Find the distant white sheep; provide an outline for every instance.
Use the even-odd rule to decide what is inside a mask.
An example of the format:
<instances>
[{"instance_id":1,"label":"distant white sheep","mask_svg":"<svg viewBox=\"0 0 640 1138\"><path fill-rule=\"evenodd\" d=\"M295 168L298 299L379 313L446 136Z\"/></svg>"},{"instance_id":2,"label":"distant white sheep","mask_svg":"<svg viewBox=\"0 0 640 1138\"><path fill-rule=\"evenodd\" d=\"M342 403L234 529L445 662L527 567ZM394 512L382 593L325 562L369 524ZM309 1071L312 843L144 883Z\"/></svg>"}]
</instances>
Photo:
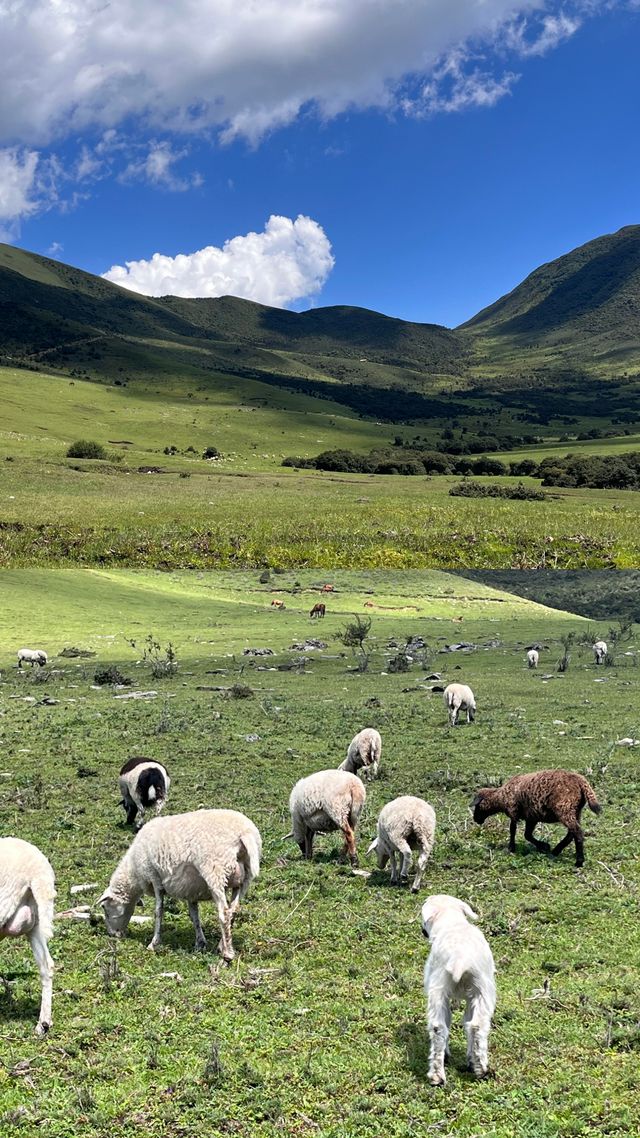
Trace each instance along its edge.
<instances>
[{"instance_id":1,"label":"distant white sheep","mask_svg":"<svg viewBox=\"0 0 640 1138\"><path fill-rule=\"evenodd\" d=\"M126 811L128 824L134 824L138 827L142 825L144 820L144 810L155 806L156 815L160 813L166 804L170 783L168 772L162 764L142 756L135 756L127 761L120 770L119 779L119 787L122 798L122 805Z\"/></svg>"},{"instance_id":2,"label":"distant white sheep","mask_svg":"<svg viewBox=\"0 0 640 1138\"><path fill-rule=\"evenodd\" d=\"M305 859L311 859L313 854L313 844L316 833L325 833L340 829L345 840L344 854L355 868L358 864L355 839L355 829L366 798L366 791L360 779L352 773L340 770L323 770L299 780L291 792L289 806L292 822L292 831L286 838L295 838Z\"/></svg>"},{"instance_id":3,"label":"distant white sheep","mask_svg":"<svg viewBox=\"0 0 640 1138\"><path fill-rule=\"evenodd\" d=\"M539 661L539 654L538 650L534 649L529 649L526 656L529 669L534 669L538 667Z\"/></svg>"},{"instance_id":4,"label":"distant white sheep","mask_svg":"<svg viewBox=\"0 0 640 1138\"><path fill-rule=\"evenodd\" d=\"M465 902L448 895L431 895L422 907L422 927L431 944L431 951L425 966L424 979L430 1039L429 1082L434 1086L446 1084L445 1068L451 1019L451 1001L464 1000L466 1004L463 1022L467 1043L467 1064L479 1079L488 1073L488 1041L496 999L494 959L483 933L465 919L477 920L476 914Z\"/></svg>"},{"instance_id":5,"label":"distant white sheep","mask_svg":"<svg viewBox=\"0 0 640 1138\"><path fill-rule=\"evenodd\" d=\"M421 884L422 876L433 847L436 824L436 815L430 804L420 798L406 795L398 797L385 805L381 811L377 823L377 835L367 852L376 852L378 867L382 870L390 859L391 863L391 884L407 882L413 851L419 851L416 875L412 887L412 892L417 893ZM396 854L400 862L400 875L396 865Z\"/></svg>"},{"instance_id":6,"label":"distant white sheep","mask_svg":"<svg viewBox=\"0 0 640 1138\"><path fill-rule=\"evenodd\" d=\"M456 725L460 711L466 712L467 723L474 722L476 710L476 702L474 694L469 686L458 683L451 683L445 689L443 696L444 702L448 712L450 726Z\"/></svg>"},{"instance_id":7,"label":"distant white sheep","mask_svg":"<svg viewBox=\"0 0 640 1138\"><path fill-rule=\"evenodd\" d=\"M48 657L46 652L42 650L35 650L26 648L22 648L17 652L18 662L18 668L22 668L23 664L29 663L32 668L36 665L42 667L46 665L48 661Z\"/></svg>"},{"instance_id":8,"label":"distant white sheep","mask_svg":"<svg viewBox=\"0 0 640 1138\"><path fill-rule=\"evenodd\" d=\"M221 929L219 951L227 962L235 957L231 935L232 922L252 880L259 875L262 845L260 833L250 819L235 810L211 809L152 819L139 831L115 871L99 902L104 908L107 930L110 935L121 935L126 931L137 902L144 892L155 896L155 929L149 948L154 950L161 944L161 931L165 896L186 900L196 936L195 949L202 950L207 947L199 916L198 902L212 899L216 906ZM226 889L231 889L231 901L227 900Z\"/></svg>"},{"instance_id":9,"label":"distant white sheep","mask_svg":"<svg viewBox=\"0 0 640 1138\"><path fill-rule=\"evenodd\" d=\"M379 732L372 728L365 728L356 734L350 743L345 760L337 768L355 774L361 772L371 778L376 777L381 754L382 740Z\"/></svg>"},{"instance_id":10,"label":"distant white sheep","mask_svg":"<svg viewBox=\"0 0 640 1138\"><path fill-rule=\"evenodd\" d=\"M52 1023L52 996L54 965L48 949L48 942L53 934L54 899L56 894L54 872L48 860L37 847L19 838L6 837L0 839L0 938L27 936L40 973L42 988L41 1003L36 1034L45 1035Z\"/></svg>"},{"instance_id":11,"label":"distant white sheep","mask_svg":"<svg viewBox=\"0 0 640 1138\"><path fill-rule=\"evenodd\" d=\"M605 660L608 654L608 646L603 640L599 640L594 643L593 648L595 663L597 665L601 665L605 663Z\"/></svg>"}]
</instances>

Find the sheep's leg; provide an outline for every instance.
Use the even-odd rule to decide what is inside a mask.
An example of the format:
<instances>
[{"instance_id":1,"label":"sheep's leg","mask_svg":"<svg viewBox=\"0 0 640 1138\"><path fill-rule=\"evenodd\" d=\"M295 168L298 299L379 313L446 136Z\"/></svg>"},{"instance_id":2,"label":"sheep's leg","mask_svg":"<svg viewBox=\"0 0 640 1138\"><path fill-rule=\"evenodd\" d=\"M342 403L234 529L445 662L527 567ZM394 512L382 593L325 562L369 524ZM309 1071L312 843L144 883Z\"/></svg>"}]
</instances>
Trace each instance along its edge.
<instances>
[{"instance_id":1,"label":"sheep's leg","mask_svg":"<svg viewBox=\"0 0 640 1138\"><path fill-rule=\"evenodd\" d=\"M354 831L348 822L344 826L343 831L345 842L344 854L349 858L352 867L357 868L359 864L356 849L355 835Z\"/></svg>"},{"instance_id":2,"label":"sheep's leg","mask_svg":"<svg viewBox=\"0 0 640 1138\"><path fill-rule=\"evenodd\" d=\"M194 927L196 939L194 949L196 951L205 951L207 946L206 940L200 919L198 903L190 901L188 905L189 915Z\"/></svg>"},{"instance_id":3,"label":"sheep's leg","mask_svg":"<svg viewBox=\"0 0 640 1138\"><path fill-rule=\"evenodd\" d=\"M40 972L42 987L41 1003L38 1022L36 1028L36 1033L41 1036L46 1034L51 1026L52 1018L52 996L54 964L49 952L47 943L41 932L40 928L36 925L29 937L32 951Z\"/></svg>"},{"instance_id":4,"label":"sheep's leg","mask_svg":"<svg viewBox=\"0 0 640 1138\"><path fill-rule=\"evenodd\" d=\"M303 853L303 857L307 860L311 860L313 856L313 848L315 833L312 829L307 828L305 832L304 841L301 845L301 849Z\"/></svg>"},{"instance_id":5,"label":"sheep's leg","mask_svg":"<svg viewBox=\"0 0 640 1138\"><path fill-rule=\"evenodd\" d=\"M581 867L584 863L584 835L580 826L576 824L568 828L568 831L564 838L553 848L551 852L554 857L559 855L573 840L575 842L576 856L576 867Z\"/></svg>"},{"instance_id":6,"label":"sheep's leg","mask_svg":"<svg viewBox=\"0 0 640 1138\"><path fill-rule=\"evenodd\" d=\"M224 890L214 889L212 893L213 900L217 907L218 916L221 929L221 938L218 947L220 953L226 962L230 962L234 959L235 955L232 943L231 925L232 921L232 914L226 900Z\"/></svg>"},{"instance_id":7,"label":"sheep's leg","mask_svg":"<svg viewBox=\"0 0 640 1138\"><path fill-rule=\"evenodd\" d=\"M518 821L517 817L510 820L509 843L508 847L509 852L516 853L516 836Z\"/></svg>"},{"instance_id":8,"label":"sheep's leg","mask_svg":"<svg viewBox=\"0 0 640 1138\"><path fill-rule=\"evenodd\" d=\"M423 850L419 855L417 863L417 869L411 889L412 893L416 893L419 891L422 881L422 876L426 867L429 856L429 852L427 850Z\"/></svg>"},{"instance_id":9,"label":"sheep's leg","mask_svg":"<svg viewBox=\"0 0 640 1138\"><path fill-rule=\"evenodd\" d=\"M392 850L389 856L391 872L390 880L393 885L397 884L398 878L396 860L395 852L396 851Z\"/></svg>"},{"instance_id":10,"label":"sheep's leg","mask_svg":"<svg viewBox=\"0 0 640 1138\"><path fill-rule=\"evenodd\" d=\"M535 838L534 833L537 823L536 821L527 819L525 823L525 839L531 843L539 852L550 853L550 845L545 841L541 841Z\"/></svg>"},{"instance_id":11,"label":"sheep's leg","mask_svg":"<svg viewBox=\"0 0 640 1138\"><path fill-rule=\"evenodd\" d=\"M144 822L144 808L142 805L138 805L138 815L134 823L137 830L141 828Z\"/></svg>"},{"instance_id":12,"label":"sheep's leg","mask_svg":"<svg viewBox=\"0 0 640 1138\"><path fill-rule=\"evenodd\" d=\"M412 852L408 843L404 840L400 839L397 843L397 848L402 857L400 871L400 883L407 883L409 870L412 858Z\"/></svg>"},{"instance_id":13,"label":"sheep's leg","mask_svg":"<svg viewBox=\"0 0 640 1138\"><path fill-rule=\"evenodd\" d=\"M488 1041L490 1026L490 1017L481 1000L476 998L468 1001L464 1018L464 1028L467 1040L467 1061L469 1069L473 1071L477 1078L483 1078L488 1072Z\"/></svg>"},{"instance_id":14,"label":"sheep's leg","mask_svg":"<svg viewBox=\"0 0 640 1138\"><path fill-rule=\"evenodd\" d=\"M154 910L155 920L153 937L148 946L149 950L155 951L161 945L161 933L164 905L164 891L160 885L154 883L155 908Z\"/></svg>"},{"instance_id":15,"label":"sheep's leg","mask_svg":"<svg viewBox=\"0 0 640 1138\"><path fill-rule=\"evenodd\" d=\"M138 813L138 809L134 802L130 801L128 802L122 802L126 810L126 821L128 825L134 825Z\"/></svg>"},{"instance_id":16,"label":"sheep's leg","mask_svg":"<svg viewBox=\"0 0 640 1138\"><path fill-rule=\"evenodd\" d=\"M446 1076L444 1067L448 1044L450 1017L450 1009L448 1003L440 993L429 992L428 1003L428 1018L430 1041L430 1051L428 1075L429 1082L435 1086L446 1084Z\"/></svg>"}]
</instances>

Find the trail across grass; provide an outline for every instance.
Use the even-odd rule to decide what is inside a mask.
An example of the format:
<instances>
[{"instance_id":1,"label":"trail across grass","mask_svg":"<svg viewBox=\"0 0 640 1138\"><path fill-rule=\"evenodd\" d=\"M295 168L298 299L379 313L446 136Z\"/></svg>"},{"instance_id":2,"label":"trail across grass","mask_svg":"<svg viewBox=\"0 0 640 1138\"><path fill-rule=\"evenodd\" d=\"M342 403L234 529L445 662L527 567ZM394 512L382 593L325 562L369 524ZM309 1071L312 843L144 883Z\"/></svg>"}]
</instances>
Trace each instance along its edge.
<instances>
[{"instance_id":1,"label":"trail across grass","mask_svg":"<svg viewBox=\"0 0 640 1138\"><path fill-rule=\"evenodd\" d=\"M637 842L640 782L636 750L615 745L624 736L639 738L638 631L614 648L614 666L595 669L587 643L610 632L608 621L590 622L445 573L283 573L260 585L257 573L174 573L33 569L0 573L3 630L0 648L0 831L35 841L51 858L58 877L58 909L97 899L129 839L116 793L116 774L125 757L142 752L166 762L173 778L169 811L230 805L252 816L265 837L263 871L244 907L234 939L240 957L227 969L213 951L195 957L186 907L167 905L165 945L157 956L148 952L149 927L136 925L124 941L110 944L102 924L58 920L52 948L57 963L52 1034L40 1043L33 1037L39 994L37 974L26 943L0 945L0 1124L7 1135L210 1135L402 1138L409 1133L506 1138L579 1138L635 1133L638 1118L639 968ZM460 1017L455 1017L448 1088L429 1088L422 971L428 947L419 929L420 905L429 891L457 893L477 909L497 962L499 1001L491 1043L492 1079L477 1084L462 1070L464 1046ZM467 808L475 788L517 772L556 765L585 772L605 806L598 820L585 812L586 866L578 872L568 851L556 862L529 850L519 834L517 854L506 853L506 819L474 827ZM281 837L289 828L287 797L297 777L339 763L354 732L369 724L383 735L382 776L370 788L358 839L364 878L338 864L339 840L320 837L312 865ZM393 888L365 855L380 807L400 792L420 794L433 804L438 820L436 844L421 897ZM432 671L472 684L479 704L476 724L449 730L440 693L430 692ZM337 635L355 612L372 618L370 669L361 674ZM95 670L116 663L137 689L159 692L147 700L117 700L118 690L92 687ZM158 680L140 660L147 635L177 650L179 672ZM23 675L15 670L15 651L23 645L47 648L51 667ZM409 636L421 636L428 646L404 674L392 674L388 665ZM323 584L334 583L325 621L309 621L308 613ZM575 634L569 670L561 676L555 667L568 633ZM525 647L542 644L539 671L525 669ZM305 653L291 645L320 637L328 647ZM98 653L92 658L72 659L59 655L68 646ZM219 689L248 685L254 695L236 700ZM204 929L216 943L212 909L203 906ZM310 660L304 670L277 670L304 655ZM99 884L78 898L69 889L85 881ZM274 656L244 656L249 647L271 647ZM443 649L463 640L475 647L453 652Z\"/></svg>"}]
</instances>

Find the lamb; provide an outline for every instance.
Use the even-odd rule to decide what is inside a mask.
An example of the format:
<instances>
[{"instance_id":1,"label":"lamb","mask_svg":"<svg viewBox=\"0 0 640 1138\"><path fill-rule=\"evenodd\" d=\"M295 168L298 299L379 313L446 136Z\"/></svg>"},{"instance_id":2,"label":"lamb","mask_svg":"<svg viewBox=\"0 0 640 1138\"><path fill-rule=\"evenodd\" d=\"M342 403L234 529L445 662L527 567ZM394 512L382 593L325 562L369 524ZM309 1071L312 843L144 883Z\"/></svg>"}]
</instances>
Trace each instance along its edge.
<instances>
[{"instance_id":1,"label":"lamb","mask_svg":"<svg viewBox=\"0 0 640 1138\"><path fill-rule=\"evenodd\" d=\"M358 862L354 832L366 798L366 791L360 779L352 773L341 770L323 770L299 780L295 785L290 796L289 805L292 821L292 832L285 837L295 839L301 849L304 859L312 859L315 834L341 830L345 838L344 859L348 856L352 866L357 868Z\"/></svg>"},{"instance_id":2,"label":"lamb","mask_svg":"<svg viewBox=\"0 0 640 1138\"><path fill-rule=\"evenodd\" d=\"M372 728L365 728L355 735L350 744L345 759L337 769L352 773L367 772L368 777L374 778L378 772L378 766L381 755L382 740L378 731Z\"/></svg>"},{"instance_id":3,"label":"lamb","mask_svg":"<svg viewBox=\"0 0 640 1138\"><path fill-rule=\"evenodd\" d=\"M451 683L445 688L443 698L448 711L450 726L455 726L460 711L466 711L467 723L473 722L475 718L476 706L475 696L469 686L458 683Z\"/></svg>"},{"instance_id":4,"label":"lamb","mask_svg":"<svg viewBox=\"0 0 640 1138\"><path fill-rule=\"evenodd\" d=\"M562 769L550 769L537 772L513 776L498 788L481 788L472 803L474 821L482 826L486 818L497 813L505 813L510 819L509 852L515 852L515 840L518 821L525 820L525 837L537 850L557 856L573 839L575 843L577 868L584 864L584 836L580 824L580 816L585 803L594 814L601 813L601 807L590 784L582 775ZM534 831L539 822L563 824L568 832L552 850L547 843L535 838Z\"/></svg>"},{"instance_id":5,"label":"lamb","mask_svg":"<svg viewBox=\"0 0 640 1138\"><path fill-rule=\"evenodd\" d=\"M41 1036L47 1034L52 1022L52 997L54 964L48 949L48 942L53 934L54 899L56 894L54 872L51 865L43 853L31 843L15 837L0 838L0 938L27 936L40 973L42 988L41 1003L36 1033Z\"/></svg>"},{"instance_id":6,"label":"lamb","mask_svg":"<svg viewBox=\"0 0 640 1138\"><path fill-rule=\"evenodd\" d=\"M608 653L608 646L603 640L599 640L594 643L593 648L594 656L596 665L600 665L604 664Z\"/></svg>"},{"instance_id":7,"label":"lamb","mask_svg":"<svg viewBox=\"0 0 640 1138\"><path fill-rule=\"evenodd\" d=\"M109 885L98 902L104 909L107 930L110 935L122 936L127 929L137 902L144 892L155 896L155 927L149 949L156 950L161 942L161 931L165 896L186 900L196 936L195 951L205 950L206 942L199 916L198 902L212 899L216 906L221 929L221 938L218 949L227 963L235 957L231 934L232 923L253 879L259 876L262 843L260 833L252 821L238 811L223 809L205 809L163 818L154 818L139 831L111 877ZM227 900L226 889L231 889L231 902Z\"/></svg>"},{"instance_id":8,"label":"lamb","mask_svg":"<svg viewBox=\"0 0 640 1138\"><path fill-rule=\"evenodd\" d=\"M405 795L396 798L383 807L377 820L377 835L367 852L376 852L378 866L381 870L391 860L391 884L407 883L412 851L419 850L417 870L411 890L414 894L419 891L425 867L432 850L435 835L436 817L433 807L421 798ZM400 861L400 874L399 879L396 864L396 853Z\"/></svg>"},{"instance_id":9,"label":"lamb","mask_svg":"<svg viewBox=\"0 0 640 1138\"><path fill-rule=\"evenodd\" d=\"M429 1082L435 1086L446 1084L444 1064L449 1054L448 1047L452 1000L466 1000L463 1022L467 1043L467 1063L478 1079L488 1074L488 1040L496 1002L495 967L491 950L482 932L470 924L466 918L476 921L478 917L468 904L450 895L431 895L422 907L422 931L431 943L431 951L425 966L424 979L430 1039Z\"/></svg>"},{"instance_id":10,"label":"lamb","mask_svg":"<svg viewBox=\"0 0 640 1138\"><path fill-rule=\"evenodd\" d=\"M48 661L48 656L46 652L42 650L34 650L26 648L22 648L17 652L18 662L18 668L22 668L23 663L29 663L33 669L36 664L41 667L45 666Z\"/></svg>"},{"instance_id":11,"label":"lamb","mask_svg":"<svg viewBox=\"0 0 640 1138\"><path fill-rule=\"evenodd\" d=\"M156 816L164 807L167 800L170 783L168 772L162 764L142 756L135 756L128 760L119 771L119 787L122 798L121 804L126 811L127 824L135 823L139 828L144 822L144 810L155 804Z\"/></svg>"},{"instance_id":12,"label":"lamb","mask_svg":"<svg viewBox=\"0 0 640 1138\"><path fill-rule=\"evenodd\" d=\"M539 654L538 650L531 648L533 649L528 650L526 656L527 664L530 669L534 669L538 667L539 661Z\"/></svg>"}]
</instances>

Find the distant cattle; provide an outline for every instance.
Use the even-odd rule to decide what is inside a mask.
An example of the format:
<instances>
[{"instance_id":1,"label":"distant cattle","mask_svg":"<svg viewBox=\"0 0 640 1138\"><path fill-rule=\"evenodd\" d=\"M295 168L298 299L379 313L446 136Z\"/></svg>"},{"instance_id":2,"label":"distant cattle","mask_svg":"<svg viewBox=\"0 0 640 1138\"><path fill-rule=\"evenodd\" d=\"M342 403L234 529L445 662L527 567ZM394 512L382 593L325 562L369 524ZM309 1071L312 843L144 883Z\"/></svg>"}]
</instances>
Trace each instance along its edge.
<instances>
[{"instance_id":1,"label":"distant cattle","mask_svg":"<svg viewBox=\"0 0 640 1138\"><path fill-rule=\"evenodd\" d=\"M271 601L271 607L278 609L284 609L285 607L284 601L275 599Z\"/></svg>"},{"instance_id":2,"label":"distant cattle","mask_svg":"<svg viewBox=\"0 0 640 1138\"><path fill-rule=\"evenodd\" d=\"M325 584L324 586L323 584L321 591L322 593L326 593L333 592L335 587L331 584Z\"/></svg>"},{"instance_id":3,"label":"distant cattle","mask_svg":"<svg viewBox=\"0 0 640 1138\"><path fill-rule=\"evenodd\" d=\"M326 613L326 608L325 604L319 602L314 605L310 612L310 617L313 619L320 618L324 618Z\"/></svg>"}]
</instances>

